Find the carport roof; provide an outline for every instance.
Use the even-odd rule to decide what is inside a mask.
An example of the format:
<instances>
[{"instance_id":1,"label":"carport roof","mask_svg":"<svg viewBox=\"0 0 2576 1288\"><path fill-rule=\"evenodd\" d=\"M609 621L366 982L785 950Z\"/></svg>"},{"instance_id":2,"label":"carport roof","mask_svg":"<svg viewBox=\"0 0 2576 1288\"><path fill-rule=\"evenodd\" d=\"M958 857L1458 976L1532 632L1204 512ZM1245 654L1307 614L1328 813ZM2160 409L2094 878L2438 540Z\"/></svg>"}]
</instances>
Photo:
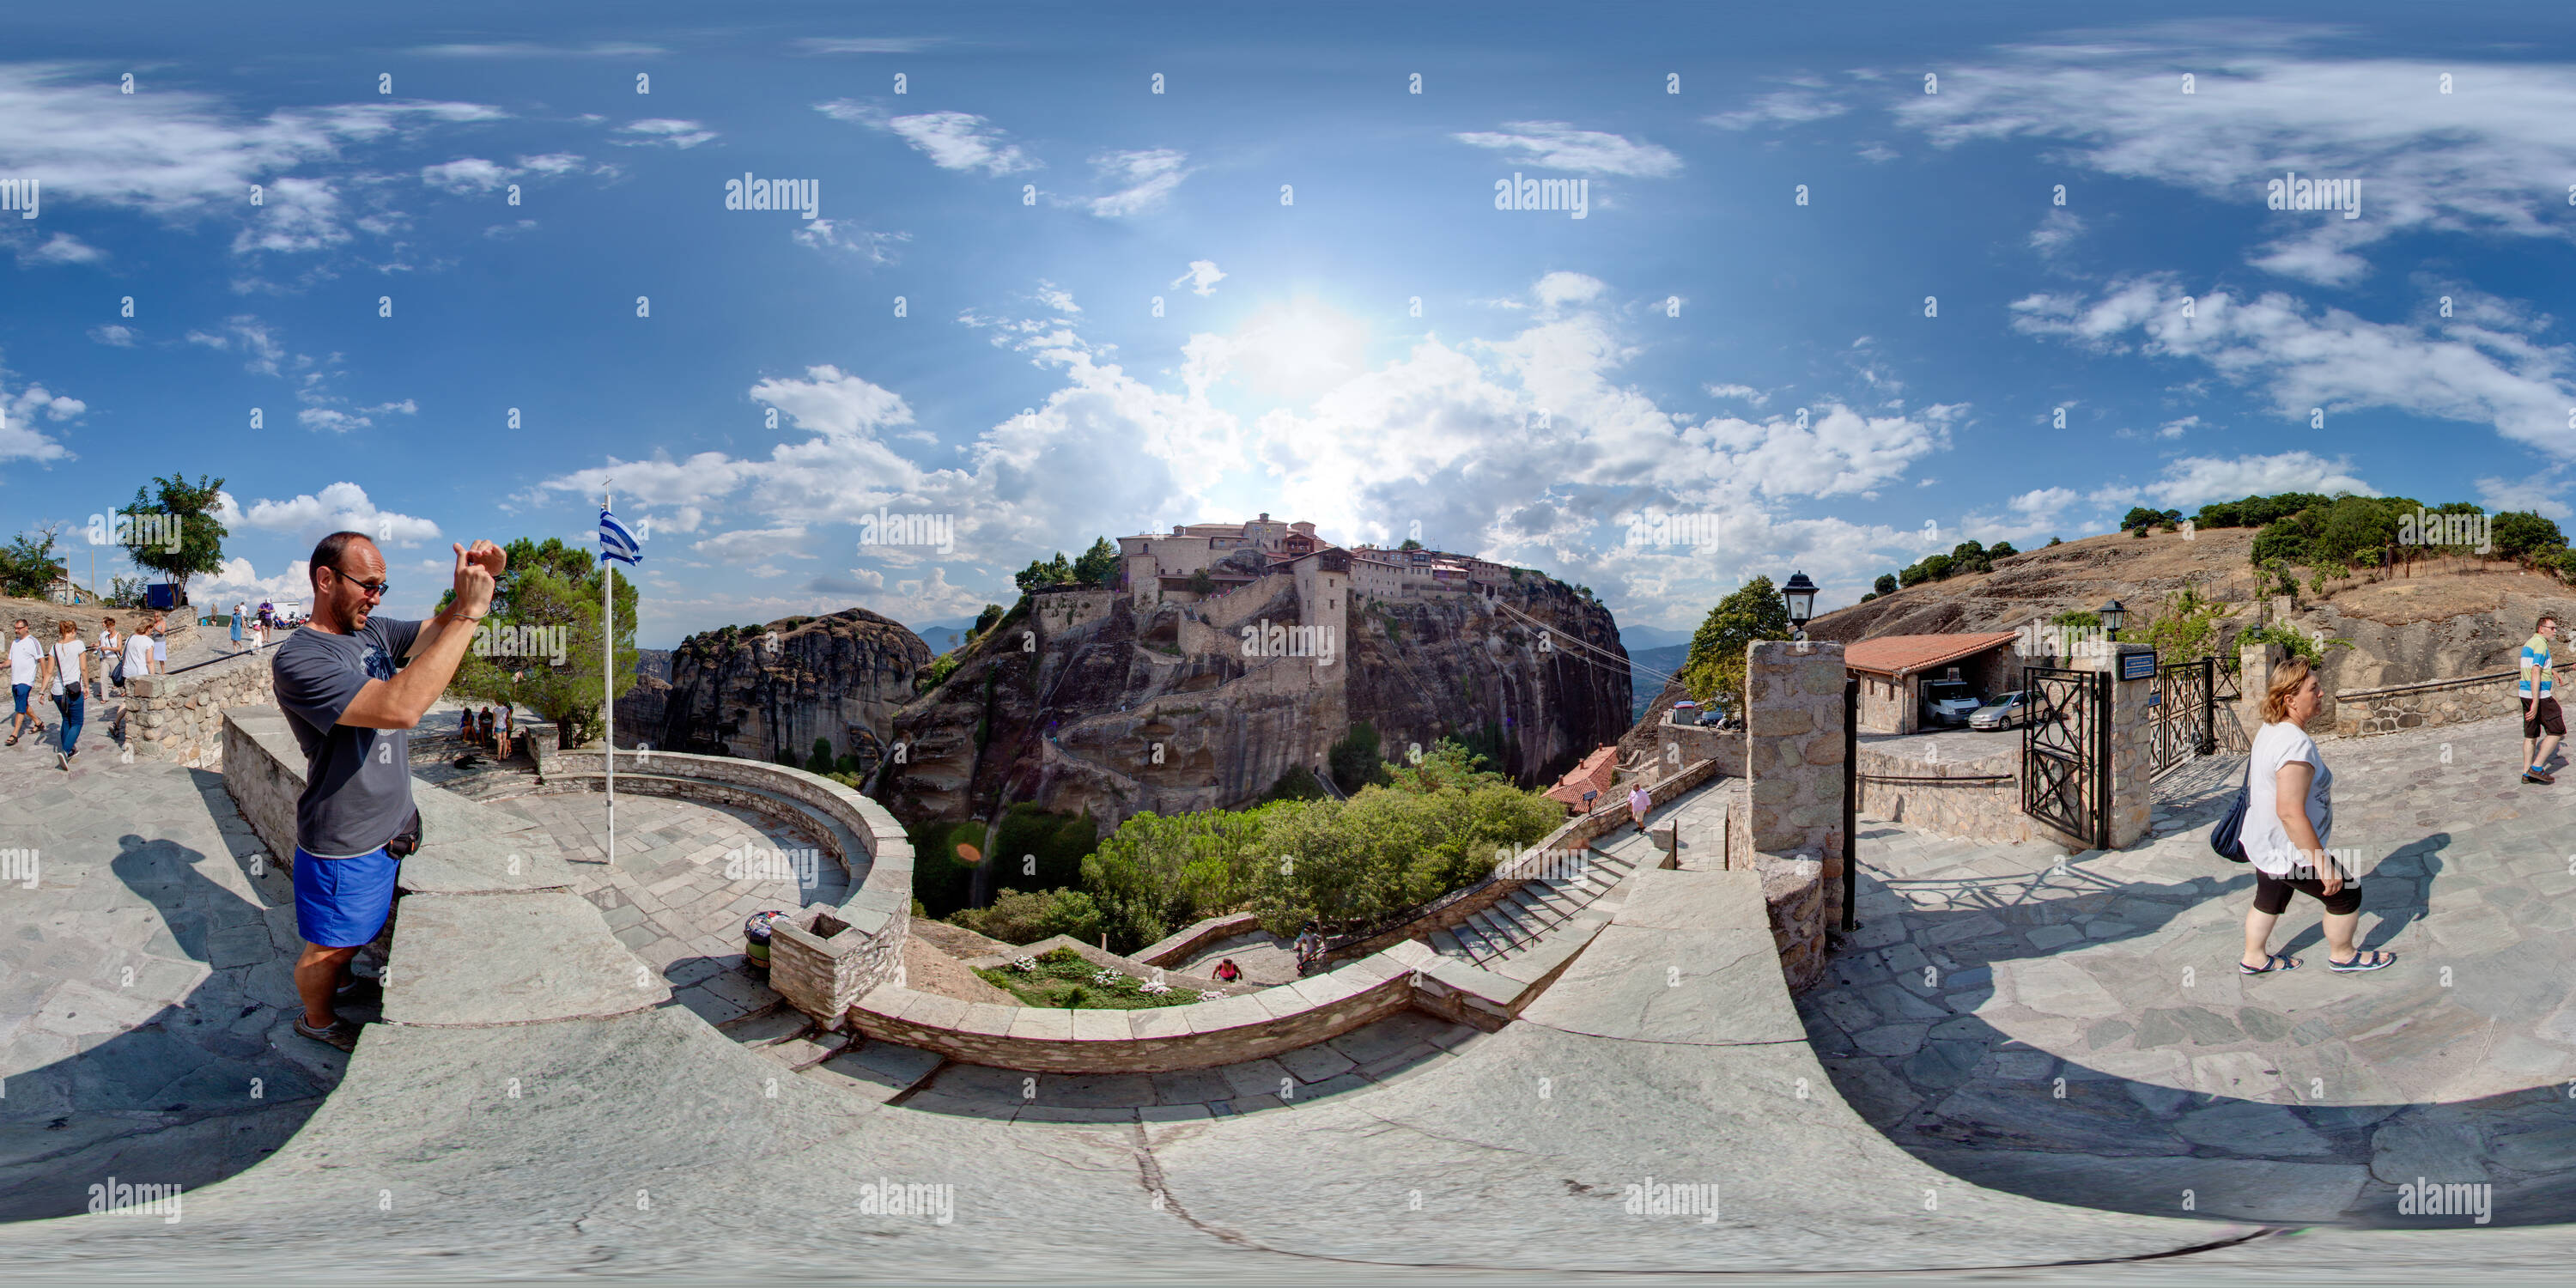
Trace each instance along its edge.
<instances>
[{"instance_id":1,"label":"carport roof","mask_svg":"<svg viewBox=\"0 0 2576 1288\"><path fill-rule=\"evenodd\" d=\"M1846 669L1899 678L2014 642L2017 637L2014 632L1882 636L1848 645L1845 652Z\"/></svg>"}]
</instances>

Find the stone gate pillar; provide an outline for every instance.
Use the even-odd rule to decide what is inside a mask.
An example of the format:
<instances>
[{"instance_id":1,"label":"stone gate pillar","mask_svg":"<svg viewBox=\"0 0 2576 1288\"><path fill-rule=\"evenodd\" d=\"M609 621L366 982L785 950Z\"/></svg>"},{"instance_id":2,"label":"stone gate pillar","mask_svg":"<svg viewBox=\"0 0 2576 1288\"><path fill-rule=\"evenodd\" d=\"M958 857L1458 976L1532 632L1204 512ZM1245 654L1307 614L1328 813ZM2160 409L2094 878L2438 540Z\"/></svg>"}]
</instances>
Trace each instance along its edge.
<instances>
[{"instance_id":1,"label":"stone gate pillar","mask_svg":"<svg viewBox=\"0 0 2576 1288\"><path fill-rule=\"evenodd\" d=\"M2241 644L2239 700L2233 705L2249 744L2263 724L2261 710L2276 668L2289 657L2288 650L2277 644Z\"/></svg>"},{"instance_id":2,"label":"stone gate pillar","mask_svg":"<svg viewBox=\"0 0 2576 1288\"><path fill-rule=\"evenodd\" d=\"M2077 669L2107 671L2112 677L2109 722L2110 846L2114 849L2126 848L2149 835L2152 801L2151 723L2154 713L2150 704L2159 689L2152 669L2140 679L2122 679L2122 657L2153 655L2152 647L2145 644L2109 642L2079 659Z\"/></svg>"},{"instance_id":3,"label":"stone gate pillar","mask_svg":"<svg viewBox=\"0 0 2576 1288\"><path fill-rule=\"evenodd\" d=\"M1759 871L1789 987L1802 988L1822 977L1827 922L1841 902L1843 836L1845 655L1841 642L1758 641L1748 645L1746 679L1746 808L1729 821L1728 866Z\"/></svg>"}]
</instances>

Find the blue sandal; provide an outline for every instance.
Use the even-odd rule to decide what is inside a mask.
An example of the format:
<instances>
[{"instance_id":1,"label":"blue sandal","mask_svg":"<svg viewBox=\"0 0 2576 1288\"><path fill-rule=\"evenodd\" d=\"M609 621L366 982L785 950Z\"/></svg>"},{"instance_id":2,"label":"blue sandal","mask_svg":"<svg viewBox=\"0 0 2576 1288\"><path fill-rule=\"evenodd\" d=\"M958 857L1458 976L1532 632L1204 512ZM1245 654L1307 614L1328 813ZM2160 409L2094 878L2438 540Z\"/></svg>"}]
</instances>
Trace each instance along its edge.
<instances>
[{"instance_id":1,"label":"blue sandal","mask_svg":"<svg viewBox=\"0 0 2576 1288\"><path fill-rule=\"evenodd\" d=\"M2259 968L2247 966L2240 961L2239 966L2240 973L2251 976L2290 970L2296 968L2299 964L2296 959L2268 953L2266 964Z\"/></svg>"},{"instance_id":2,"label":"blue sandal","mask_svg":"<svg viewBox=\"0 0 2576 1288\"><path fill-rule=\"evenodd\" d=\"M2329 969L2334 972L2347 973L2376 970L2393 964L2397 957L2394 953L2378 950L2364 950L2356 953L2354 958L2346 962L2336 962L2329 957Z\"/></svg>"}]
</instances>

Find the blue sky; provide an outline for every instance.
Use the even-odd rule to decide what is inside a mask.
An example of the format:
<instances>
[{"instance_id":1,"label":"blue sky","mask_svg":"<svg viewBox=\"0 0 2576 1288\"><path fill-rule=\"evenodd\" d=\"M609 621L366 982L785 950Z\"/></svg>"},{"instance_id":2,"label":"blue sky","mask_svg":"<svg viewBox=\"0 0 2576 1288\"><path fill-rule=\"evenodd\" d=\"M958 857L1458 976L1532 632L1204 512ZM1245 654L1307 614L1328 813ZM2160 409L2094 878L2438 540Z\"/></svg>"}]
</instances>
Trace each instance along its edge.
<instances>
[{"instance_id":1,"label":"blue sky","mask_svg":"<svg viewBox=\"0 0 2576 1288\"><path fill-rule=\"evenodd\" d=\"M225 477L236 561L199 596L298 598L311 541L340 525L385 534L397 614L424 611L447 582L448 541L588 533L603 482L646 540L644 643L720 624L862 605L914 624L969 617L1030 559L1120 534L1271 511L1344 542L1422 540L1591 584L1624 625L1686 627L1743 577L1807 570L1840 605L1882 573L1967 537L2027 545L2108 530L2125 509L2336 487L2569 515L2576 339L2550 308L2576 296L2576 19L2562 6L2446 6L2432 19L2386 6L2088 8L1892 5L1713 19L1702 6L1379 8L766 7L739 13L653 5L449 8L434 18L293 7L18 19L0 65L0 178L39 182L36 218L0 210L0 525L61 523L86 576L79 526L156 472ZM2266 179L2358 179L2360 216L2266 208ZM745 177L813 182L816 210L727 210L724 184ZM1583 180L1585 211L1496 209L1496 181ZM949 516L950 547L863 542L878 511ZM1632 544L1633 521L1681 515L1700 544Z\"/></svg>"}]
</instances>

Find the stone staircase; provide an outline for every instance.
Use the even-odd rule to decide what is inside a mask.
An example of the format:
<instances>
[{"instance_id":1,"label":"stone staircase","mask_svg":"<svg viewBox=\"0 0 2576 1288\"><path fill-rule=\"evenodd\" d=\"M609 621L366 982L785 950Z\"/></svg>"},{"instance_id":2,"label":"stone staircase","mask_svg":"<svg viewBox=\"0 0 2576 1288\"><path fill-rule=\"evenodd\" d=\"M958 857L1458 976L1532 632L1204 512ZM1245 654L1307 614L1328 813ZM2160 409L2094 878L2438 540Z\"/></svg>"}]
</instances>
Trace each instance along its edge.
<instances>
[{"instance_id":1,"label":"stone staircase","mask_svg":"<svg viewBox=\"0 0 2576 1288\"><path fill-rule=\"evenodd\" d=\"M1618 847L1639 852L1623 855L1595 844L1586 848L1587 869L1578 880L1527 880L1489 908L1470 914L1460 925L1430 933L1425 940L1437 953L1481 967L1529 951L1548 931L1563 924L1626 878L1650 853L1639 838L1629 838L1639 844Z\"/></svg>"}]
</instances>

